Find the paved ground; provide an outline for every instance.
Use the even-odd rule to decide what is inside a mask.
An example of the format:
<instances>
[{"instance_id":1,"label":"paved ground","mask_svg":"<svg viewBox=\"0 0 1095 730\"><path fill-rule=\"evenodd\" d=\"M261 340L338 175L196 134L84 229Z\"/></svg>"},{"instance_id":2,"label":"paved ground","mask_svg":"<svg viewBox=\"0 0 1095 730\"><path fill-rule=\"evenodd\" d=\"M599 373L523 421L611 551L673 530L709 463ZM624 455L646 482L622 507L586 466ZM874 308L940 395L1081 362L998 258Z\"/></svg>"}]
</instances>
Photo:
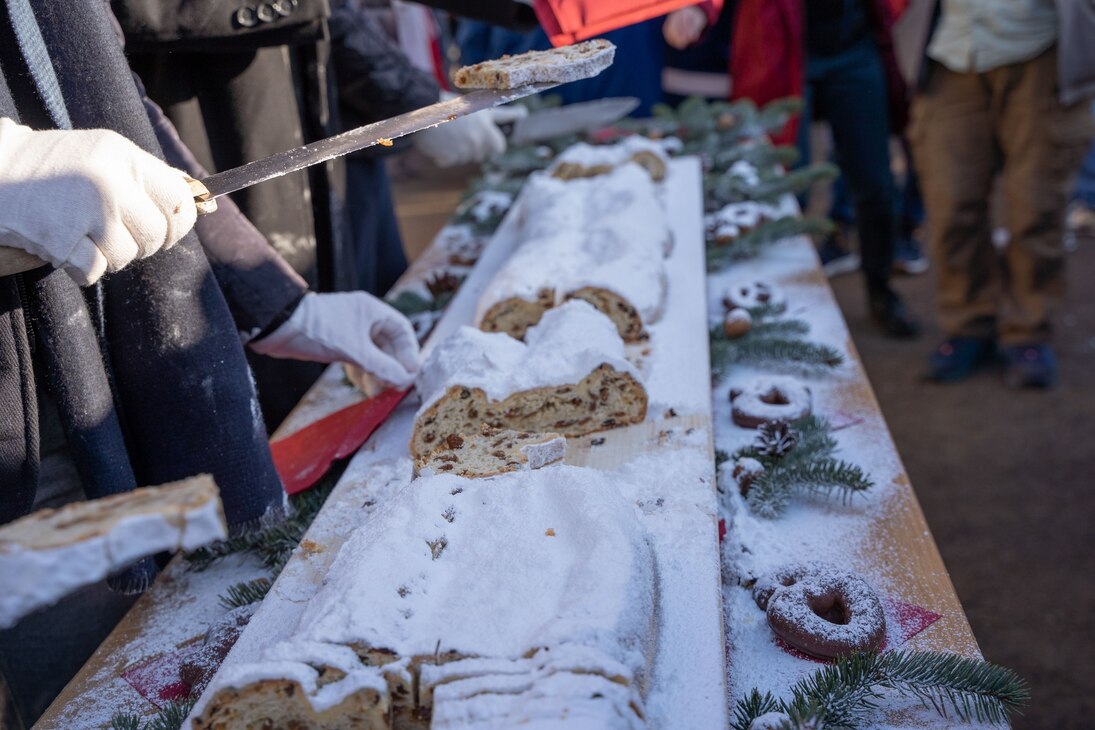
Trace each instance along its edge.
<instances>
[{"instance_id":1,"label":"paved ground","mask_svg":"<svg viewBox=\"0 0 1095 730\"><path fill-rule=\"evenodd\" d=\"M1062 385L1049 393L1016 392L1003 387L999 373L986 373L958 386L936 386L917 381L927 352L941 337L932 320L934 285L931 274L898 282L899 289L925 325L925 336L913 344L885 339L873 331L866 318L859 277L841 277L832 283L932 530L986 658L1013 668L1032 684L1033 700L1025 716L1015 723L1015 728L1089 728L1095 726L1095 455L1095 242L1086 242L1070 261L1070 300L1063 311L1057 341L1062 367Z\"/></svg>"}]
</instances>

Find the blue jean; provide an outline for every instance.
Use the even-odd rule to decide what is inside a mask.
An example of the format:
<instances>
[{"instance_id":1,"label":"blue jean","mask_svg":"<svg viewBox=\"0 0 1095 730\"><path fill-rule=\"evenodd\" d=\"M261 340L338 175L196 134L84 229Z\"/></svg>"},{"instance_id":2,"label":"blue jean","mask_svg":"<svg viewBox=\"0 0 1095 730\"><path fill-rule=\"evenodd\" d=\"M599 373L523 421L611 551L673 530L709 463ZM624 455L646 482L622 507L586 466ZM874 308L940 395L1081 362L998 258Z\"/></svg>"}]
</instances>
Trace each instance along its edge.
<instances>
[{"instance_id":1,"label":"blue jean","mask_svg":"<svg viewBox=\"0 0 1095 730\"><path fill-rule=\"evenodd\" d=\"M831 128L836 155L851 192L859 228L862 268L870 284L889 280L894 254L895 233L894 210L895 188L890 166L889 143L889 126L885 77L877 48L871 38L865 38L846 51L833 55L807 57L804 107L798 142L804 162L809 160L809 126L814 114L828 121Z\"/></svg>"}]
</instances>

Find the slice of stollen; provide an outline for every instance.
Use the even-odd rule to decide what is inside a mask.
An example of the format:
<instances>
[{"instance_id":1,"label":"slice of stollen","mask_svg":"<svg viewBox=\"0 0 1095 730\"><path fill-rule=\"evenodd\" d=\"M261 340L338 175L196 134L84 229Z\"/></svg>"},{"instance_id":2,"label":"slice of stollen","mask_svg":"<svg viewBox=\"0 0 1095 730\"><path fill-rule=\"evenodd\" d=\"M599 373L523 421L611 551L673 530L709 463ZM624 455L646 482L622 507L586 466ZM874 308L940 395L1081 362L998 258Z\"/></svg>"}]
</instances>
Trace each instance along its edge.
<instances>
[{"instance_id":1,"label":"slice of stollen","mask_svg":"<svg viewBox=\"0 0 1095 730\"><path fill-rule=\"evenodd\" d=\"M480 433L482 424L495 428L541 433L553 432L572 437L644 421L648 397L637 370L624 358L624 344L612 321L585 301L573 300L544 314L540 322L528 330L525 343L501 333L489 333L463 326L435 348L423 363L416 384L423 403L416 417L410 448L413 459L423 458L454 434L463 437Z\"/></svg>"},{"instance_id":2,"label":"slice of stollen","mask_svg":"<svg viewBox=\"0 0 1095 730\"><path fill-rule=\"evenodd\" d=\"M157 487L148 487L91 501L73 503L58 509L43 509L0 528L0 628L10 627L25 615L56 602L74 590L102 579L143 557L167 550L192 549L226 537L227 530L217 487L210 475L200 475L189 479Z\"/></svg>"},{"instance_id":3,"label":"slice of stollen","mask_svg":"<svg viewBox=\"0 0 1095 730\"><path fill-rule=\"evenodd\" d=\"M614 58L615 46L607 40L595 39L568 46L541 51L530 51L519 55L505 56L458 69L453 76L456 87L464 89L513 89L539 83L566 83L596 76L611 64Z\"/></svg>"},{"instance_id":4,"label":"slice of stollen","mask_svg":"<svg viewBox=\"0 0 1095 730\"><path fill-rule=\"evenodd\" d=\"M561 461L566 455L566 439L556 433L534 433L502 429L494 429L484 425L480 434L465 436L451 434L428 455L415 459L415 471L420 476L447 473L466 478L484 478L514 471L537 469Z\"/></svg>"}]
</instances>

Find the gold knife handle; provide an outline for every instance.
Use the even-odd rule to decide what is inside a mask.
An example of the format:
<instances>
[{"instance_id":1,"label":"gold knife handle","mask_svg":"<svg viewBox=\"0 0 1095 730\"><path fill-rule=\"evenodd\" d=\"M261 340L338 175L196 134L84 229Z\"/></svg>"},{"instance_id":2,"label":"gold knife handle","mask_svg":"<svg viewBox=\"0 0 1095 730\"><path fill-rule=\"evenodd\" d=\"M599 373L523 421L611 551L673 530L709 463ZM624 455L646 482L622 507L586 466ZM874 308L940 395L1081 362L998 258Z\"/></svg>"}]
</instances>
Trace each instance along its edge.
<instances>
[{"instance_id":1,"label":"gold knife handle","mask_svg":"<svg viewBox=\"0 0 1095 730\"><path fill-rule=\"evenodd\" d=\"M189 176L184 176L188 184L192 195L199 215L205 215L213 212L217 210L217 204L215 199L207 188L199 181Z\"/></svg>"}]
</instances>

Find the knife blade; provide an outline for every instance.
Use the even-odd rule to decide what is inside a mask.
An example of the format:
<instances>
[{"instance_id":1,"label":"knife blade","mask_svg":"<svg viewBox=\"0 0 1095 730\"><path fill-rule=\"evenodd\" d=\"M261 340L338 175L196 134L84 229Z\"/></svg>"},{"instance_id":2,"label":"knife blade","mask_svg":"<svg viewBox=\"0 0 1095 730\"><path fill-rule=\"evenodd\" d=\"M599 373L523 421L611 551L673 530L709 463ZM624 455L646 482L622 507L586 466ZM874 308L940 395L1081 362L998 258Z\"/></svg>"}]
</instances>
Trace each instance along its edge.
<instances>
[{"instance_id":1,"label":"knife blade","mask_svg":"<svg viewBox=\"0 0 1095 730\"><path fill-rule=\"evenodd\" d=\"M394 117L367 125L297 148L287 150L205 178L200 181L210 193L198 200L208 200L378 144L387 145L390 141L455 119L472 113L503 104L553 88L560 84L544 83L506 90L478 90Z\"/></svg>"},{"instance_id":2,"label":"knife blade","mask_svg":"<svg viewBox=\"0 0 1095 730\"><path fill-rule=\"evenodd\" d=\"M514 145L528 144L576 133L589 131L601 128L619 120L638 107L640 100L634 97L616 97L575 103L531 113L526 117L516 120L509 135L509 142Z\"/></svg>"},{"instance_id":3,"label":"knife blade","mask_svg":"<svg viewBox=\"0 0 1095 730\"><path fill-rule=\"evenodd\" d=\"M451 121L463 116L554 88L559 83L542 83L508 90L477 90L400 115L364 126L321 140L211 175L199 181L187 178L200 214L210 213L217 209L214 198L375 145L387 145L397 138ZM20 249L0 246L0 276L24 272L46 265L45 261Z\"/></svg>"}]
</instances>

